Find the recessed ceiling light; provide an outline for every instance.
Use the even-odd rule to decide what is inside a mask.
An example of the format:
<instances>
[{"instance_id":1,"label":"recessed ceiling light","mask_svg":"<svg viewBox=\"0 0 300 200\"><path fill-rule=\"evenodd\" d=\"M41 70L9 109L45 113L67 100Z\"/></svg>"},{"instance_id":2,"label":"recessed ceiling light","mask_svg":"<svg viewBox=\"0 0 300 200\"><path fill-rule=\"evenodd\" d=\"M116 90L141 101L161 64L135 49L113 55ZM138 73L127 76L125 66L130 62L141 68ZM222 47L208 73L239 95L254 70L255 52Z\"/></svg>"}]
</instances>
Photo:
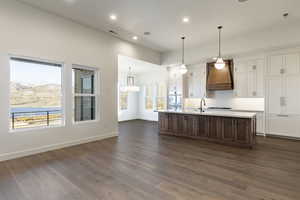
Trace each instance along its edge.
<instances>
[{"instance_id":1,"label":"recessed ceiling light","mask_svg":"<svg viewBox=\"0 0 300 200\"><path fill-rule=\"evenodd\" d=\"M110 19L113 20L117 20L117 16L113 14L111 16L110 14Z\"/></svg>"},{"instance_id":2,"label":"recessed ceiling light","mask_svg":"<svg viewBox=\"0 0 300 200\"><path fill-rule=\"evenodd\" d=\"M76 0L65 0L65 2L70 3L75 3Z\"/></svg>"},{"instance_id":3,"label":"recessed ceiling light","mask_svg":"<svg viewBox=\"0 0 300 200\"><path fill-rule=\"evenodd\" d=\"M137 36L133 36L132 39L134 40L138 40L138 37Z\"/></svg>"},{"instance_id":4,"label":"recessed ceiling light","mask_svg":"<svg viewBox=\"0 0 300 200\"><path fill-rule=\"evenodd\" d=\"M183 23L187 23L191 20L187 17L184 17L182 20Z\"/></svg>"}]
</instances>

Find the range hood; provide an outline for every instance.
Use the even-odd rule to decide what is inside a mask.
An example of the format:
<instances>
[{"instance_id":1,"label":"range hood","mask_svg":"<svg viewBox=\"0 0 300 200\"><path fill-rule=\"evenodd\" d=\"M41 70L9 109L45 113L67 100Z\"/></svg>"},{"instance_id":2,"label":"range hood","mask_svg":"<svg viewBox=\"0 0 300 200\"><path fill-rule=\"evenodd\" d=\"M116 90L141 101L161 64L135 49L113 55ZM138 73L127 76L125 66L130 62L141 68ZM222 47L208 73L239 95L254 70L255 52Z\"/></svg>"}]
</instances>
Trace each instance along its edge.
<instances>
[{"instance_id":1,"label":"range hood","mask_svg":"<svg viewBox=\"0 0 300 200\"><path fill-rule=\"evenodd\" d=\"M216 69L215 66L215 62L209 63L207 63L207 89L208 91L223 90L232 90L234 89L233 68L233 60L224 60L225 64L225 67L222 69Z\"/></svg>"}]
</instances>

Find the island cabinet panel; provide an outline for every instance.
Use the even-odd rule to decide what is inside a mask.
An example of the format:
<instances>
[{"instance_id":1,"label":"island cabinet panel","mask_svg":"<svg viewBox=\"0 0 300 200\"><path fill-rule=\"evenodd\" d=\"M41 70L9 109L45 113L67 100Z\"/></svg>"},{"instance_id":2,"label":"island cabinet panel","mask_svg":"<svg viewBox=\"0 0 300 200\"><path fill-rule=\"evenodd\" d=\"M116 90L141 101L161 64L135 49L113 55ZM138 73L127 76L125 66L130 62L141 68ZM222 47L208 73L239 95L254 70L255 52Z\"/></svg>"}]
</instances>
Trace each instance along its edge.
<instances>
[{"instance_id":1,"label":"island cabinet panel","mask_svg":"<svg viewBox=\"0 0 300 200\"><path fill-rule=\"evenodd\" d=\"M197 117L199 120L199 132L196 133L196 137L200 138L207 139L209 134L209 118L208 118L204 116L197 116Z\"/></svg>"},{"instance_id":2,"label":"island cabinet panel","mask_svg":"<svg viewBox=\"0 0 300 200\"><path fill-rule=\"evenodd\" d=\"M167 131L165 132L169 131L169 114L165 113L161 113L159 116L159 129L162 131Z\"/></svg>"},{"instance_id":3,"label":"island cabinet panel","mask_svg":"<svg viewBox=\"0 0 300 200\"><path fill-rule=\"evenodd\" d=\"M249 140L250 136L250 131L249 133L251 124L250 122L249 124L247 119L239 119L238 121L237 119L236 126L236 132L235 137L236 135L235 141L239 143L246 144L250 142Z\"/></svg>"},{"instance_id":4,"label":"island cabinet panel","mask_svg":"<svg viewBox=\"0 0 300 200\"><path fill-rule=\"evenodd\" d=\"M176 136L193 138L197 139L201 139L214 142L238 146L245 147L251 147L255 144L256 128L256 118L246 118L224 117L216 116L194 115L185 114L163 113L159 113L159 122L160 134L172 135Z\"/></svg>"},{"instance_id":5,"label":"island cabinet panel","mask_svg":"<svg viewBox=\"0 0 300 200\"><path fill-rule=\"evenodd\" d=\"M236 124L238 120L236 120L233 118L225 118L223 119L222 130L223 128L222 133L222 140L230 142L234 142L235 141L236 129L235 130Z\"/></svg>"},{"instance_id":6,"label":"island cabinet panel","mask_svg":"<svg viewBox=\"0 0 300 200\"><path fill-rule=\"evenodd\" d=\"M212 116L208 117L209 121L208 120L209 127L208 138L211 140L219 140L221 138L222 134L222 118L220 117L215 117Z\"/></svg>"}]
</instances>

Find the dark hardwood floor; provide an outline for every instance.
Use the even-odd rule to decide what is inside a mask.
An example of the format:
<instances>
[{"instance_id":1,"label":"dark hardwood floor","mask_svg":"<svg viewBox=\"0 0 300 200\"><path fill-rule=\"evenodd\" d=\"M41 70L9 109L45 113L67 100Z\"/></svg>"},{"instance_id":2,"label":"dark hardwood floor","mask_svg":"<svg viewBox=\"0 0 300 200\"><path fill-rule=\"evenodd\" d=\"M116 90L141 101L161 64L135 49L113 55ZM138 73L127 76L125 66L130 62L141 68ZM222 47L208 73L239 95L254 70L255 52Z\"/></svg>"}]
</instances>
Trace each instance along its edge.
<instances>
[{"instance_id":1,"label":"dark hardwood floor","mask_svg":"<svg viewBox=\"0 0 300 200\"><path fill-rule=\"evenodd\" d=\"M136 121L120 123L120 137L100 141L23 158L0 163L0 200L93 200L97 199L110 200L240 200L252 199L259 200L300 200L300 142L269 138L258 138L258 144L253 150L230 147L196 140L157 135L157 124L152 122Z\"/></svg>"}]
</instances>

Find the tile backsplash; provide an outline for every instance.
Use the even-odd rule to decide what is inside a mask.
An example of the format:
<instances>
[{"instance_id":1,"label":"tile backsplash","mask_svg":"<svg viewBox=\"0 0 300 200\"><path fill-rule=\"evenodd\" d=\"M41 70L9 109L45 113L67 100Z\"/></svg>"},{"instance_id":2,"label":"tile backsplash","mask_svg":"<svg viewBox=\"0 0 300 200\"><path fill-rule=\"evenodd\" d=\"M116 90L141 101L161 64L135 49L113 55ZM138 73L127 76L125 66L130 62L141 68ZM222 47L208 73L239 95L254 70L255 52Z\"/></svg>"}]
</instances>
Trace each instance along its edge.
<instances>
[{"instance_id":1,"label":"tile backsplash","mask_svg":"<svg viewBox=\"0 0 300 200\"><path fill-rule=\"evenodd\" d=\"M206 99L207 107L229 107L233 109L240 110L253 110L264 111L264 98L208 98ZM188 98L184 100L184 108L199 108L200 106L200 100L202 99L196 98Z\"/></svg>"}]
</instances>

